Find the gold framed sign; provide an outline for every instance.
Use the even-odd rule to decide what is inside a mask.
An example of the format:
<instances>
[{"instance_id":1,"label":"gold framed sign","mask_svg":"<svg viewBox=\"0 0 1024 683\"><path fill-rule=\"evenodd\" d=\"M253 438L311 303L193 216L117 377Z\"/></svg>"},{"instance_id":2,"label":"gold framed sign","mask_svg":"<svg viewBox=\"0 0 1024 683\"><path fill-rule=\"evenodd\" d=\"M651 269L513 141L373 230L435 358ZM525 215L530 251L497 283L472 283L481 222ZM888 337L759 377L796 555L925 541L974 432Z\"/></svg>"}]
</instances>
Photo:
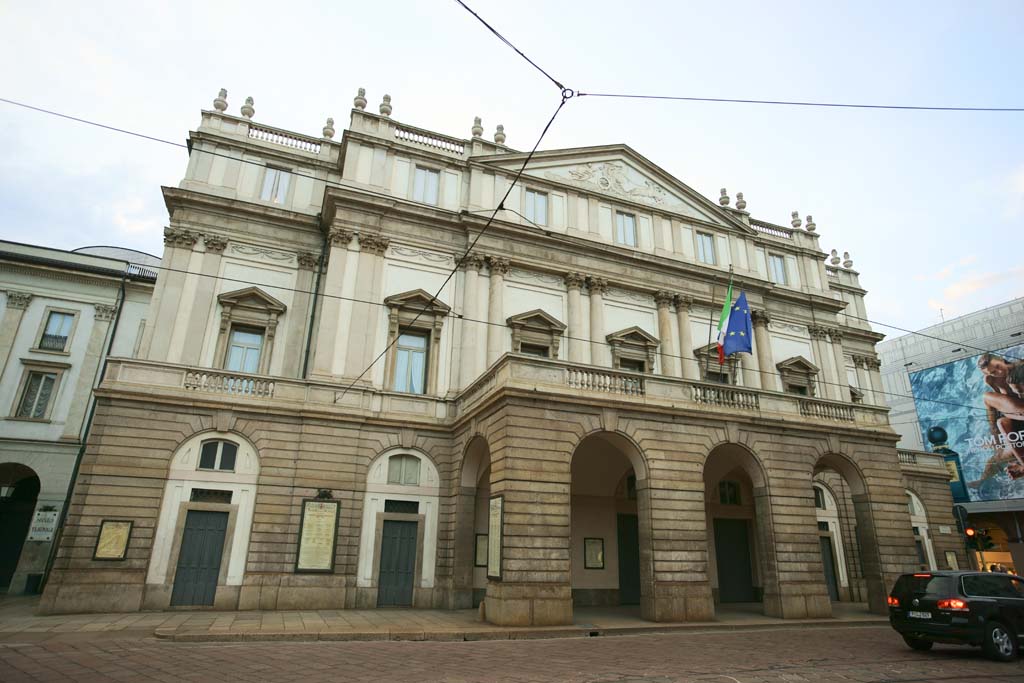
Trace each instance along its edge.
<instances>
[{"instance_id":1,"label":"gold framed sign","mask_svg":"<svg viewBox=\"0 0 1024 683\"><path fill-rule=\"evenodd\" d=\"M477 533L475 537L476 542L475 549L475 558L474 567L486 567L488 563L488 534Z\"/></svg>"},{"instance_id":2,"label":"gold framed sign","mask_svg":"<svg viewBox=\"0 0 1024 683\"><path fill-rule=\"evenodd\" d=\"M302 503L302 512L299 535L299 544L296 556L295 573L333 573L340 505L339 501L328 499L304 499Z\"/></svg>"},{"instance_id":3,"label":"gold framed sign","mask_svg":"<svg viewBox=\"0 0 1024 683\"><path fill-rule=\"evenodd\" d=\"M133 524L133 520L102 520L92 560L121 561L125 558Z\"/></svg>"},{"instance_id":4,"label":"gold framed sign","mask_svg":"<svg viewBox=\"0 0 1024 683\"><path fill-rule=\"evenodd\" d=\"M584 538L584 569L605 569L604 542L604 538Z\"/></svg>"},{"instance_id":5,"label":"gold framed sign","mask_svg":"<svg viewBox=\"0 0 1024 683\"><path fill-rule=\"evenodd\" d=\"M487 566L487 579L501 580L502 566L501 568L503 538L502 534L503 528L503 495L499 494L490 498L489 503L489 510Z\"/></svg>"}]
</instances>

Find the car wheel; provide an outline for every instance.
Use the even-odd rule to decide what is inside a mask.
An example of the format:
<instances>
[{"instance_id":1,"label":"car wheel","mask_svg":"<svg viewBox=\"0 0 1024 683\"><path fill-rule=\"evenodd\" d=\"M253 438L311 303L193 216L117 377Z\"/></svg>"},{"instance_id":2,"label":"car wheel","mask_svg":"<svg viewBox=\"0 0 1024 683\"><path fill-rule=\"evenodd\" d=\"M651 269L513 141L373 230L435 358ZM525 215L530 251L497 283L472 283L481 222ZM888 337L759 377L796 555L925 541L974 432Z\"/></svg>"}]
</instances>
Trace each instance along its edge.
<instances>
[{"instance_id":1,"label":"car wheel","mask_svg":"<svg viewBox=\"0 0 1024 683\"><path fill-rule=\"evenodd\" d=\"M1017 643L1015 635L1000 622L992 621L987 625L983 647L986 654L993 659L1000 661L1011 661L1017 656Z\"/></svg>"},{"instance_id":2,"label":"car wheel","mask_svg":"<svg viewBox=\"0 0 1024 683\"><path fill-rule=\"evenodd\" d=\"M933 641L907 636L903 636L905 643L912 649L920 651L926 651L931 649L933 645Z\"/></svg>"}]
</instances>

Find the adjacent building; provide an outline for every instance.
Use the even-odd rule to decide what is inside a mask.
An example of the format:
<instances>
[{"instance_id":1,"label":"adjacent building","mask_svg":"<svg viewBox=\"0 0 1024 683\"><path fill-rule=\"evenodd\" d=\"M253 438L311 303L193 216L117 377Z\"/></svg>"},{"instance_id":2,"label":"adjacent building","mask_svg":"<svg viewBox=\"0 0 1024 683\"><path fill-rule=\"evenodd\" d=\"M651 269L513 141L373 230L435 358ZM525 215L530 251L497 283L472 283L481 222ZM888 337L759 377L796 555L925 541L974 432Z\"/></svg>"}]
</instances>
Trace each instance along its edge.
<instances>
[{"instance_id":1,"label":"adjacent building","mask_svg":"<svg viewBox=\"0 0 1024 683\"><path fill-rule=\"evenodd\" d=\"M950 487L968 513L970 526L988 531L995 546L972 560L976 566L1000 564L1009 569L1024 570L1024 542L1020 524L1024 521L1024 481L1012 476L1013 449L1024 456L1024 423L1012 419L986 401L986 394L1002 394L1024 406L1024 399L1006 384L1006 368L1024 360L1024 299L1013 299L879 344L878 351L882 361L882 381L889 398L891 424L900 436L901 458L925 457L921 451L951 453Z\"/></svg>"},{"instance_id":2,"label":"adjacent building","mask_svg":"<svg viewBox=\"0 0 1024 683\"><path fill-rule=\"evenodd\" d=\"M133 357L156 277L156 269L145 267L160 264L158 258L137 252L109 247L89 247L70 252L0 240L0 303L3 307L0 328L0 586L0 591L15 594L38 592L51 555L52 545L87 427L94 389L108 351L119 357Z\"/></svg>"},{"instance_id":3,"label":"adjacent building","mask_svg":"<svg viewBox=\"0 0 1024 683\"><path fill-rule=\"evenodd\" d=\"M252 98L232 116L223 90L190 137L188 167L179 186L162 188L169 215L161 268L138 353L110 359L75 489L70 519L41 605L46 612L203 606L227 609L359 608L400 605L463 609L483 603L487 620L501 624L569 624L576 606L637 604L654 621L709 620L721 604L756 602L765 614L786 617L828 616L834 600L862 601L880 612L895 576L920 566L913 526L949 527L950 499L939 458L901 461L888 416L863 290L850 260L823 252L812 216L781 225L753 218L741 193L709 200L624 144L539 151L509 192L526 154L509 147L501 125L489 141L477 119L467 140L396 122L388 95L373 114L361 89L339 141L331 118L317 137L255 123ZM730 277L752 306L754 350L719 363L711 335ZM955 534L936 531L927 548L939 564L960 552Z\"/></svg>"}]
</instances>

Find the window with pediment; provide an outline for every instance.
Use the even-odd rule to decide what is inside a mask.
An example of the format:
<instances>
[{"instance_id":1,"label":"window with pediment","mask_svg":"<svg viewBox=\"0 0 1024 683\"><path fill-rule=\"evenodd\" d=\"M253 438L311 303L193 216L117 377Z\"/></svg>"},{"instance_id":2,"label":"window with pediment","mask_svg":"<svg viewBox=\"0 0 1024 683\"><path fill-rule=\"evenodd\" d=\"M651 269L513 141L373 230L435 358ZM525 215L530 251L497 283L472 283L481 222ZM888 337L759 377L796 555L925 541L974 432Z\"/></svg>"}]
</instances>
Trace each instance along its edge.
<instances>
[{"instance_id":1,"label":"window with pediment","mask_svg":"<svg viewBox=\"0 0 1024 683\"><path fill-rule=\"evenodd\" d=\"M537 309L509 317L507 323L511 329L512 352L540 357L557 358L559 354L560 341L566 325L541 309Z\"/></svg>"},{"instance_id":2,"label":"window with pediment","mask_svg":"<svg viewBox=\"0 0 1024 683\"><path fill-rule=\"evenodd\" d=\"M389 312L388 351L385 361L385 386L392 391L431 395L436 394L441 335L444 321L450 311L450 307L434 298L422 288L387 297L385 303Z\"/></svg>"},{"instance_id":3,"label":"window with pediment","mask_svg":"<svg viewBox=\"0 0 1024 683\"><path fill-rule=\"evenodd\" d=\"M278 322L288 307L256 286L219 295L218 299L221 309L221 318L215 354L216 362L222 368L236 372L268 374Z\"/></svg>"},{"instance_id":4,"label":"window with pediment","mask_svg":"<svg viewBox=\"0 0 1024 683\"><path fill-rule=\"evenodd\" d=\"M820 371L818 367L802 356L795 356L780 362L775 366L779 372L783 388L786 392L806 396L815 396L816 390L817 377Z\"/></svg>"},{"instance_id":5,"label":"window with pediment","mask_svg":"<svg viewBox=\"0 0 1024 683\"><path fill-rule=\"evenodd\" d=\"M735 384L738 376L738 361L735 356L727 357L724 363L719 363L717 343L713 343L693 350L694 355L698 362L701 379L708 382L731 385Z\"/></svg>"},{"instance_id":6,"label":"window with pediment","mask_svg":"<svg viewBox=\"0 0 1024 683\"><path fill-rule=\"evenodd\" d=\"M607 335L606 340L610 348L613 367L625 370L646 373L653 372L656 355L660 343L659 339L636 325Z\"/></svg>"}]
</instances>

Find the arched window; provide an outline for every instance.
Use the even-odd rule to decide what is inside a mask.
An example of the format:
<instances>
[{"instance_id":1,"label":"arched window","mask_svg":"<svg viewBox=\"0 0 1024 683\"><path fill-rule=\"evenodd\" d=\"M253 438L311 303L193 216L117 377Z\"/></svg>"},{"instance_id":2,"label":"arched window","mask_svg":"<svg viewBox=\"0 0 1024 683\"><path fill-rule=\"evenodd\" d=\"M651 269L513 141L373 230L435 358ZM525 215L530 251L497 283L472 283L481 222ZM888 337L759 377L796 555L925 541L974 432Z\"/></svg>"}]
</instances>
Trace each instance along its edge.
<instances>
[{"instance_id":1,"label":"arched window","mask_svg":"<svg viewBox=\"0 0 1024 683\"><path fill-rule=\"evenodd\" d=\"M390 457L388 461L388 472L387 483L392 484L418 486L420 482L420 461L418 457L406 454L398 454Z\"/></svg>"},{"instance_id":2,"label":"arched window","mask_svg":"<svg viewBox=\"0 0 1024 683\"><path fill-rule=\"evenodd\" d=\"M823 510L827 508L824 491L818 486L813 487L814 494L815 508Z\"/></svg>"},{"instance_id":3,"label":"arched window","mask_svg":"<svg viewBox=\"0 0 1024 683\"><path fill-rule=\"evenodd\" d=\"M200 452L197 469L202 470L224 471L233 472L235 468L238 448L237 444L229 441L211 440L203 443Z\"/></svg>"},{"instance_id":4,"label":"arched window","mask_svg":"<svg viewBox=\"0 0 1024 683\"><path fill-rule=\"evenodd\" d=\"M738 481L724 480L719 483L719 502L724 505L741 505L741 489Z\"/></svg>"}]
</instances>

